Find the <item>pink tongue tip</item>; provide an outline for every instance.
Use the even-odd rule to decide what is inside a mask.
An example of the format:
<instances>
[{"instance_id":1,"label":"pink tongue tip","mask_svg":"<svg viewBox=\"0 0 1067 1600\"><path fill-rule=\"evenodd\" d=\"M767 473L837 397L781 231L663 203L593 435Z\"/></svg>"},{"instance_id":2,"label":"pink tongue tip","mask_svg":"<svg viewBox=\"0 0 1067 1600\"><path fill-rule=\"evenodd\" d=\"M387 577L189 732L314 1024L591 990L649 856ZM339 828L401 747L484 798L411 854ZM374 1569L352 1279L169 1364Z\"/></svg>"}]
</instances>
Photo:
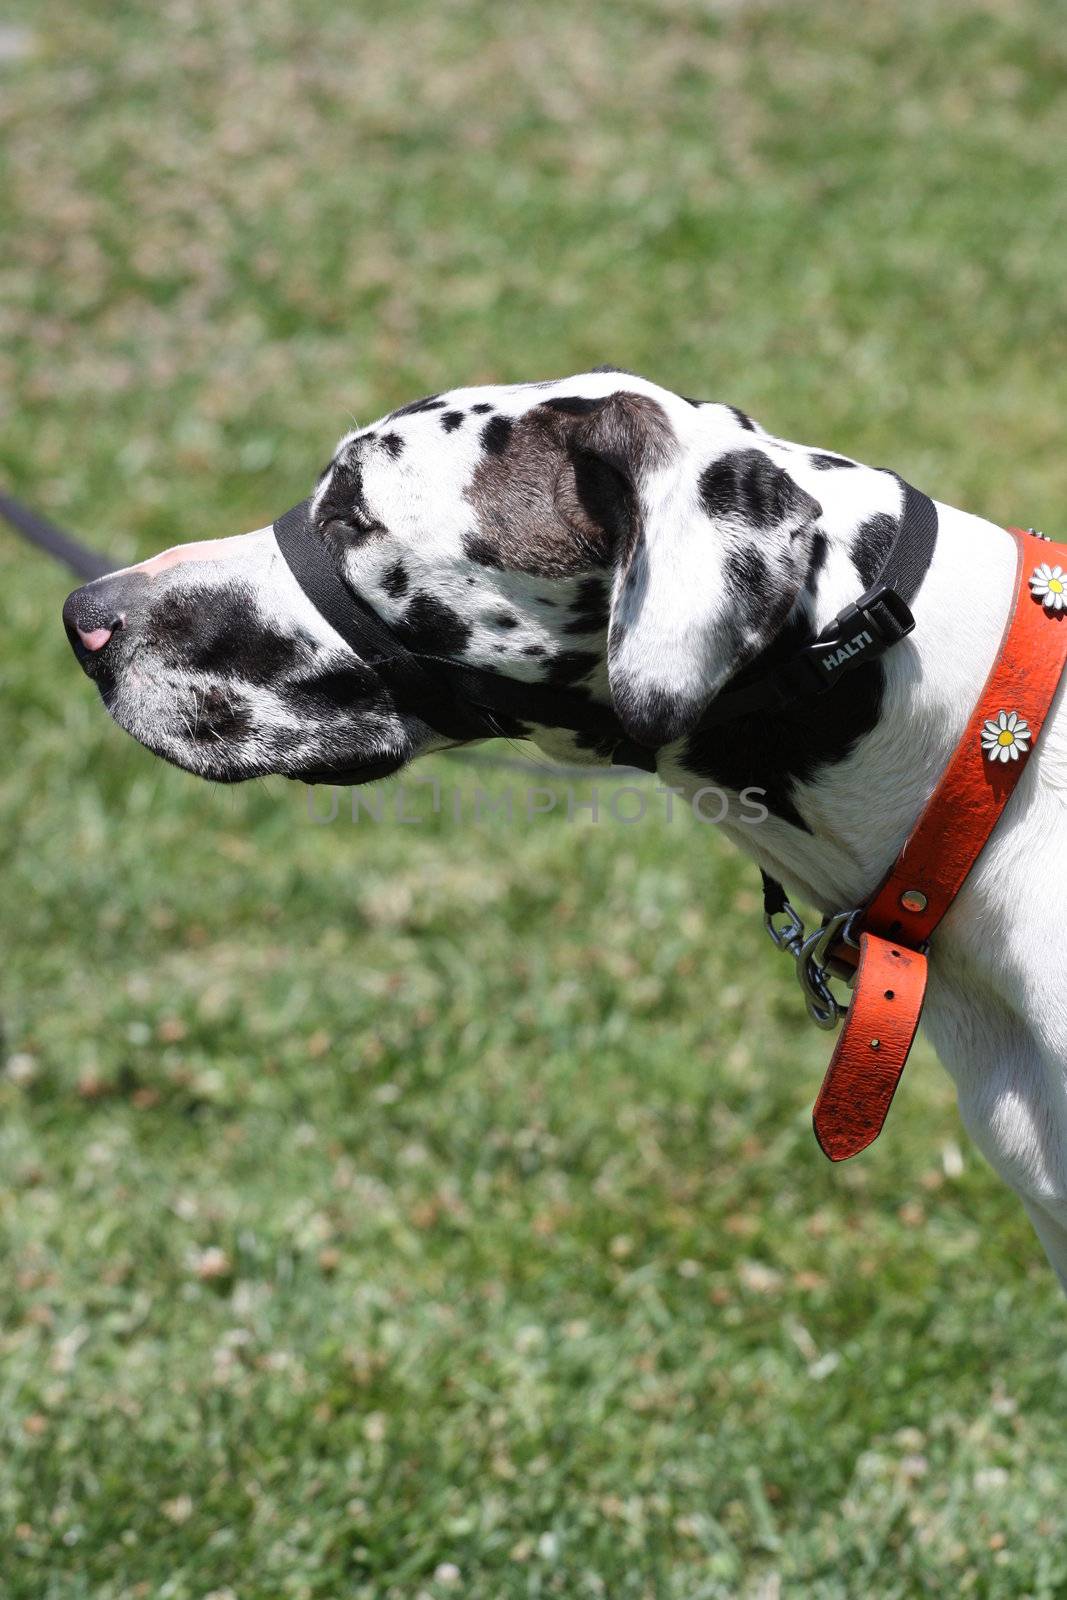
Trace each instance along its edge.
<instances>
[{"instance_id":1,"label":"pink tongue tip","mask_svg":"<svg viewBox=\"0 0 1067 1600\"><path fill-rule=\"evenodd\" d=\"M94 629L87 632L78 627L77 632L80 640L84 647L92 652L102 649L108 642L112 634L112 630L104 627Z\"/></svg>"}]
</instances>

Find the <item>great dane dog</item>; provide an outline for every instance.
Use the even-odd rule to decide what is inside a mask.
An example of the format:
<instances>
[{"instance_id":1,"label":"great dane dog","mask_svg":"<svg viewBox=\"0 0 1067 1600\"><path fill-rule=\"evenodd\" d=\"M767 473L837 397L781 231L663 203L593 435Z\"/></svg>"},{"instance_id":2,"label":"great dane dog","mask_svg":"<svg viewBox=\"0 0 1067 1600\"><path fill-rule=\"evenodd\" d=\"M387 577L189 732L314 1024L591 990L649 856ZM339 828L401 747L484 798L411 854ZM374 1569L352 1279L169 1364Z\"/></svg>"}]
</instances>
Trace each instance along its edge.
<instances>
[{"instance_id":1,"label":"great dane dog","mask_svg":"<svg viewBox=\"0 0 1067 1600\"><path fill-rule=\"evenodd\" d=\"M851 672L823 697L707 729L701 714L739 676L786 657L869 586L898 530L904 490L895 474L772 436L731 405L690 400L632 374L603 369L558 381L460 389L416 401L343 438L313 493L309 523L354 601L370 607L414 655L576 695L655 752L660 780L689 795L710 783L733 796L760 787L770 814L759 827L732 806L722 829L762 867L826 913L864 904L895 857L953 751L993 662L1011 605L1016 554L1010 534L983 518L938 503L937 544L912 607L916 629L902 644ZM208 780L233 781L266 774L371 781L453 741L405 707L307 599L269 528L176 548L75 591L63 611L72 646L115 721L156 755ZM1067 1288L1067 718L1062 690L1005 815L939 931L933 949L924 1027L956 1084L962 1118L977 1145L1021 1198L1054 1268ZM608 761L611 740L560 731L548 716L523 730L553 759Z\"/></svg>"}]
</instances>

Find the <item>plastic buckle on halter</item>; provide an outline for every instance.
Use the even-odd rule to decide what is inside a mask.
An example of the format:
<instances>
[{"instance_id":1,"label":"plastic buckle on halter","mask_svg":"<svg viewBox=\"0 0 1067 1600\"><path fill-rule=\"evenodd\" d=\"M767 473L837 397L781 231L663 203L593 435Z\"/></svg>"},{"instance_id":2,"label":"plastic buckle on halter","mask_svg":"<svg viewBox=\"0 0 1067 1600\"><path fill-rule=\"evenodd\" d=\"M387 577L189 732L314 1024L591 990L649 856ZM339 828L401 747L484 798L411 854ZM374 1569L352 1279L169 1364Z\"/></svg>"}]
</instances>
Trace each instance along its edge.
<instances>
[{"instance_id":1,"label":"plastic buckle on halter","mask_svg":"<svg viewBox=\"0 0 1067 1600\"><path fill-rule=\"evenodd\" d=\"M849 617L853 609L859 614L870 628L874 629L886 648L898 642L915 628L915 620L910 608L898 591L888 585L880 585L861 596L854 606L846 608L843 617Z\"/></svg>"},{"instance_id":2,"label":"plastic buckle on halter","mask_svg":"<svg viewBox=\"0 0 1067 1600\"><path fill-rule=\"evenodd\" d=\"M818 639L804 651L802 657L820 689L828 689L846 672L882 654L909 634L915 625L911 610L897 591L886 584L871 590L843 609Z\"/></svg>"}]
</instances>

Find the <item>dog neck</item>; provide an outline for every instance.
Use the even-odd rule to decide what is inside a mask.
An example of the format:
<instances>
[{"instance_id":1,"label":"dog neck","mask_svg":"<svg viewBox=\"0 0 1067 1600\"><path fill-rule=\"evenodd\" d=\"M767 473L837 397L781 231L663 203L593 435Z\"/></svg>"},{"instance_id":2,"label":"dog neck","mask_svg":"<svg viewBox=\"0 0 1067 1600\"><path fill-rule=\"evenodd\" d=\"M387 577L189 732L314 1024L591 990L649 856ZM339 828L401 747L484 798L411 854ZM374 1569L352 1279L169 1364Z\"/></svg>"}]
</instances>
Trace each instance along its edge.
<instances>
[{"instance_id":1,"label":"dog neck","mask_svg":"<svg viewBox=\"0 0 1067 1600\"><path fill-rule=\"evenodd\" d=\"M914 634L868 670L882 676L876 717L839 759L817 767L790 787L791 819L775 812L757 824L741 822L733 804L721 830L769 872L826 912L861 903L869 896L903 844L951 756L996 655L1010 609L1015 556L1012 540L1005 530L970 514L939 505L939 535L931 565L912 607L916 622ZM850 595L840 593L847 574L832 550L822 579L810 597L816 629L828 623ZM692 797L710 778L691 771L691 752L676 746L663 754L660 779ZM842 715L843 684L804 710L805 723L814 728ZM716 735L727 742L732 730L723 727Z\"/></svg>"}]
</instances>

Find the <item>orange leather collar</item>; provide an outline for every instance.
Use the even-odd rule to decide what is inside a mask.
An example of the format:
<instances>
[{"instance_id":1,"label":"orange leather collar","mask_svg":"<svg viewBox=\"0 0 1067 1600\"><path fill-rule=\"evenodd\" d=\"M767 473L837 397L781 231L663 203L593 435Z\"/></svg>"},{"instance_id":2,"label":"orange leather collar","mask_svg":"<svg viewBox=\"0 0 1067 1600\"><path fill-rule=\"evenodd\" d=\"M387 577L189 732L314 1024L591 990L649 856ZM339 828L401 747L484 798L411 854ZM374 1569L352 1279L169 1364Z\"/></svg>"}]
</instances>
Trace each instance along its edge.
<instances>
[{"instance_id":1,"label":"orange leather collar","mask_svg":"<svg viewBox=\"0 0 1067 1600\"><path fill-rule=\"evenodd\" d=\"M844 1160L865 1148L880 1134L918 1027L926 989L928 943L988 841L1020 777L1043 726L1067 661L1067 565L1055 564L1055 547L1031 533L1012 527L1018 550L1015 600L1000 650L962 737L937 787L884 881L869 902L850 923L851 937L859 936L854 996L813 1112L814 1131L821 1148L832 1161ZM856 945L837 944L833 959L856 965Z\"/></svg>"}]
</instances>

